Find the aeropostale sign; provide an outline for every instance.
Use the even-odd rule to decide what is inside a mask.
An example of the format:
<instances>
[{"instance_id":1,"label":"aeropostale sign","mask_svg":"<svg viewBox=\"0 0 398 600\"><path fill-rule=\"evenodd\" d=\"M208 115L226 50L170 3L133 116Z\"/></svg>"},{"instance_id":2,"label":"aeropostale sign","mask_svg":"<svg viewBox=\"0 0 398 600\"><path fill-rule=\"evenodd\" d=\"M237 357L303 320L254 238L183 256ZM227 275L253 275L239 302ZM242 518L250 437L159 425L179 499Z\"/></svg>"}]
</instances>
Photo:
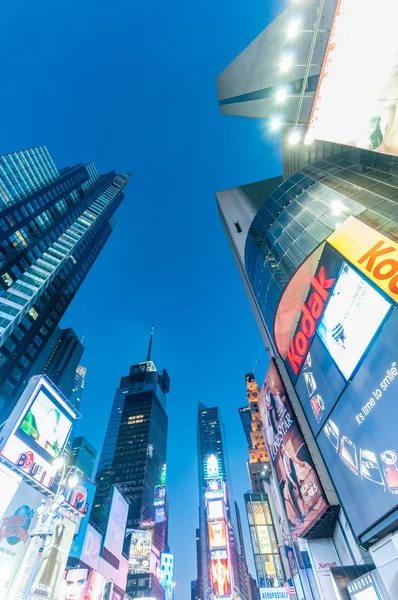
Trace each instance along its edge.
<instances>
[{"instance_id":1,"label":"aeropostale sign","mask_svg":"<svg viewBox=\"0 0 398 600\"><path fill-rule=\"evenodd\" d=\"M386 294L398 303L398 244L394 242L381 233L375 230L353 217L349 217L326 241L333 247Z\"/></svg>"}]
</instances>

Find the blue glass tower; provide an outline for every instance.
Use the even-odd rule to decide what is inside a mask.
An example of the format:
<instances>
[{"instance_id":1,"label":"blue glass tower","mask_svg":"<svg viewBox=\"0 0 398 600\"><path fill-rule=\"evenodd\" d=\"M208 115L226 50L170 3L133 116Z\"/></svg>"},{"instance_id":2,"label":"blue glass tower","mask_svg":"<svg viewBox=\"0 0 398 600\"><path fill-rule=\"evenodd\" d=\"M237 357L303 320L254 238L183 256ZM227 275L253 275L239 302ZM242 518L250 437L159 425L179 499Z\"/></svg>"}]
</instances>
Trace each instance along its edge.
<instances>
[{"instance_id":1,"label":"blue glass tower","mask_svg":"<svg viewBox=\"0 0 398 600\"><path fill-rule=\"evenodd\" d=\"M114 213L123 198L123 189L130 175L125 173L118 175L113 171L99 176L93 163L81 164L58 171L46 148L42 146L31 149L0 156L0 408L1 422L6 419L33 365L113 230L115 223Z\"/></svg>"}]
</instances>

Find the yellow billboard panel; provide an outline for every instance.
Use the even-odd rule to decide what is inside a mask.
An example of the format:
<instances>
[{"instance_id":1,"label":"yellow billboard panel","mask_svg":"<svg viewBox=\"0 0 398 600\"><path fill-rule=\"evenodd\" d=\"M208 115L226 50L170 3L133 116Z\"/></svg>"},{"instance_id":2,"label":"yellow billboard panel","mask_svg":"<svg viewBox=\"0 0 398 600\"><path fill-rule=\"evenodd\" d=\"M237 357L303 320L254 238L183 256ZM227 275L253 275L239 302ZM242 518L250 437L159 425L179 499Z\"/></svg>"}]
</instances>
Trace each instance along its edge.
<instances>
[{"instance_id":1,"label":"yellow billboard panel","mask_svg":"<svg viewBox=\"0 0 398 600\"><path fill-rule=\"evenodd\" d=\"M306 140L310 142L315 139L329 141L389 154L398 155L398 37L397 33L398 11L398 0L339 0L337 6L309 122Z\"/></svg>"},{"instance_id":2,"label":"yellow billboard panel","mask_svg":"<svg viewBox=\"0 0 398 600\"><path fill-rule=\"evenodd\" d=\"M328 239L328 243L332 246L375 284L396 302L398 302L398 245L381 233L375 230L353 217L349 217Z\"/></svg>"}]
</instances>

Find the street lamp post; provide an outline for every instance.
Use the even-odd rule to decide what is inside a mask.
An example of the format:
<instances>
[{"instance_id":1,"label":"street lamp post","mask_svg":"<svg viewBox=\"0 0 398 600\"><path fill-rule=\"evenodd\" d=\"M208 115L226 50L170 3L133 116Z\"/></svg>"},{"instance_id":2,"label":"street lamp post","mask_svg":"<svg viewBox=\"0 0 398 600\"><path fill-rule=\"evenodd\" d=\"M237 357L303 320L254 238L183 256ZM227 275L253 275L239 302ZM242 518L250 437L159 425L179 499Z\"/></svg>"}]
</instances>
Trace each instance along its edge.
<instances>
[{"instance_id":1,"label":"street lamp post","mask_svg":"<svg viewBox=\"0 0 398 600\"><path fill-rule=\"evenodd\" d=\"M44 549L45 543L48 537L53 535L54 531L54 520L59 515L60 507L65 499L63 494L67 486L73 489L79 483L78 470L74 467L66 468L65 462L62 457L58 457L53 464L57 471L62 468L62 473L55 496L49 495L43 500L41 506L36 510L39 516L38 521L34 529L30 535L30 540L28 548L21 563L19 571L20 575L14 581L7 596L7 600L27 600L31 589L33 585ZM33 560L33 566L30 566Z\"/></svg>"}]
</instances>

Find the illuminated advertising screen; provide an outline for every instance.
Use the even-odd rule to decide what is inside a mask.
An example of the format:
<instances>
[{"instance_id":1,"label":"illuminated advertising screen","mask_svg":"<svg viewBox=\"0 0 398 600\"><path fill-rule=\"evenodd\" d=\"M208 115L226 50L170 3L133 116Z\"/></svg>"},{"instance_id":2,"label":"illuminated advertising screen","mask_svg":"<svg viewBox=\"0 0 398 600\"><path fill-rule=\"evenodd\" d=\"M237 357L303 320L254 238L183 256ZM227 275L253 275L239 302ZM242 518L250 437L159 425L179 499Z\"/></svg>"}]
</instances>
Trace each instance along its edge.
<instances>
[{"instance_id":1,"label":"illuminated advertising screen","mask_svg":"<svg viewBox=\"0 0 398 600\"><path fill-rule=\"evenodd\" d=\"M43 552L41 556L30 593L42 597L57 599L62 588L64 577L64 572L68 557L75 529L75 523L71 521L63 515L61 515L55 518L53 535L47 536Z\"/></svg>"},{"instance_id":2,"label":"illuminated advertising screen","mask_svg":"<svg viewBox=\"0 0 398 600\"><path fill-rule=\"evenodd\" d=\"M342 395L318 437L318 443L348 517L357 536L361 536L367 530L398 505L398 441L396 423L398 418L397 389L398 375L396 347L396 334L398 326L398 308L395 308L373 344L361 367Z\"/></svg>"},{"instance_id":3,"label":"illuminated advertising screen","mask_svg":"<svg viewBox=\"0 0 398 600\"><path fill-rule=\"evenodd\" d=\"M210 548L223 548L227 546L227 541L226 524L224 520L214 521L208 522L209 540L209 544Z\"/></svg>"},{"instance_id":4,"label":"illuminated advertising screen","mask_svg":"<svg viewBox=\"0 0 398 600\"><path fill-rule=\"evenodd\" d=\"M70 552L70 556L76 558L80 558L83 549L83 545L85 541L86 533L89 524L89 520L88 516L83 516L85 517L80 518L76 528L76 532L73 540ZM84 482L85 489L87 490L87 495L85 503L87 507L91 507L94 498L96 487L93 483L89 482ZM73 496L68 499L68 496L66 496L66 500L69 504L69 500L73 501ZM99 548L101 548L102 538L99 544ZM95 567L91 563L89 566ZM78 507L80 504L78 502Z\"/></svg>"},{"instance_id":5,"label":"illuminated advertising screen","mask_svg":"<svg viewBox=\"0 0 398 600\"><path fill-rule=\"evenodd\" d=\"M31 476L47 488L51 487L55 473L52 463L63 451L68 439L76 415L56 389L44 377L34 377L30 381L3 429L4 437L0 447L0 451L3 456L18 467L27 475Z\"/></svg>"},{"instance_id":6,"label":"illuminated advertising screen","mask_svg":"<svg viewBox=\"0 0 398 600\"><path fill-rule=\"evenodd\" d=\"M345 261L319 326L318 333L327 350L344 376L348 380L390 308L390 303L363 278L354 271Z\"/></svg>"},{"instance_id":7,"label":"illuminated advertising screen","mask_svg":"<svg viewBox=\"0 0 398 600\"><path fill-rule=\"evenodd\" d=\"M96 570L98 570L100 555L102 544L102 536L92 525L88 523L86 528L83 543L80 551L76 543L77 537L72 542L73 554L71 551L71 556L76 556L85 564Z\"/></svg>"},{"instance_id":8,"label":"illuminated advertising screen","mask_svg":"<svg viewBox=\"0 0 398 600\"><path fill-rule=\"evenodd\" d=\"M220 475L220 471L219 467L218 458L215 454L210 454L212 455L208 455L205 461L205 477L208 478L216 477Z\"/></svg>"},{"instance_id":9,"label":"illuminated advertising screen","mask_svg":"<svg viewBox=\"0 0 398 600\"><path fill-rule=\"evenodd\" d=\"M394 155L398 155L398 39L395 25L398 20L398 3L394 0L381 0L377 4L372 0L339 0L327 47L313 106L306 137L308 143L314 139L329 141Z\"/></svg>"},{"instance_id":10,"label":"illuminated advertising screen","mask_svg":"<svg viewBox=\"0 0 398 600\"><path fill-rule=\"evenodd\" d=\"M9 468L4 465L0 463L0 488L1 492L0 497L0 519L2 518L21 482L22 481L22 477L13 472Z\"/></svg>"},{"instance_id":11,"label":"illuminated advertising screen","mask_svg":"<svg viewBox=\"0 0 398 600\"><path fill-rule=\"evenodd\" d=\"M133 574L140 573L146 573L150 572L150 563L152 540L152 533L148 530L133 530L131 540L129 555L129 572Z\"/></svg>"},{"instance_id":12,"label":"illuminated advertising screen","mask_svg":"<svg viewBox=\"0 0 398 600\"><path fill-rule=\"evenodd\" d=\"M5 599L25 553L28 547L31 533L35 527L37 520L37 508L41 505L42 496L40 492L26 483L22 482L19 486L0 520L0 600Z\"/></svg>"},{"instance_id":13,"label":"illuminated advertising screen","mask_svg":"<svg viewBox=\"0 0 398 600\"><path fill-rule=\"evenodd\" d=\"M268 452L274 466L281 495L293 537L303 536L322 515L327 509L328 505L302 434L297 422L285 388L277 369L276 362L272 360L267 372L261 393L259 405Z\"/></svg>"},{"instance_id":14,"label":"illuminated advertising screen","mask_svg":"<svg viewBox=\"0 0 398 600\"><path fill-rule=\"evenodd\" d=\"M65 569L64 578L61 583L59 596L58 596L57 600L84 600L88 599L93 600L102 600L105 581L103 577L99 573L94 570L85 568L78 568Z\"/></svg>"},{"instance_id":15,"label":"illuminated advertising screen","mask_svg":"<svg viewBox=\"0 0 398 600\"><path fill-rule=\"evenodd\" d=\"M213 500L208 502L208 520L223 519L224 517L224 505L222 500Z\"/></svg>"},{"instance_id":16,"label":"illuminated advertising screen","mask_svg":"<svg viewBox=\"0 0 398 600\"><path fill-rule=\"evenodd\" d=\"M391 307L391 303L365 278L350 266L338 252L328 244L326 244L308 294L301 311L301 317L291 343L286 362L295 385L297 393L314 435L318 434L346 385L353 376L369 346Z\"/></svg>"},{"instance_id":17,"label":"illuminated advertising screen","mask_svg":"<svg viewBox=\"0 0 398 600\"><path fill-rule=\"evenodd\" d=\"M231 587L231 581L230 576L229 563L228 559L219 559L215 560L211 560L211 576L215 598L222 598L230 596L232 592Z\"/></svg>"},{"instance_id":18,"label":"illuminated advertising screen","mask_svg":"<svg viewBox=\"0 0 398 600\"><path fill-rule=\"evenodd\" d=\"M126 526L128 513L128 504L115 485L113 488L112 500L103 547L105 551L104 556L113 566L118 567L122 551L126 530ZM112 558L112 556L116 559L117 565Z\"/></svg>"},{"instance_id":19,"label":"illuminated advertising screen","mask_svg":"<svg viewBox=\"0 0 398 600\"><path fill-rule=\"evenodd\" d=\"M221 477L210 478L205 480L205 498L222 498L224 495L223 481Z\"/></svg>"},{"instance_id":20,"label":"illuminated advertising screen","mask_svg":"<svg viewBox=\"0 0 398 600\"><path fill-rule=\"evenodd\" d=\"M166 517L165 509L163 508L156 508L155 511L155 523L161 523L165 521Z\"/></svg>"},{"instance_id":21,"label":"illuminated advertising screen","mask_svg":"<svg viewBox=\"0 0 398 600\"><path fill-rule=\"evenodd\" d=\"M166 496L166 486L164 485L157 485L156 487L155 485L155 490L154 495L155 499L164 499Z\"/></svg>"},{"instance_id":22,"label":"illuminated advertising screen","mask_svg":"<svg viewBox=\"0 0 398 600\"><path fill-rule=\"evenodd\" d=\"M316 335L311 345L295 387L301 404L304 410L312 430L316 436L319 432L338 398L346 385L345 381L320 338Z\"/></svg>"}]
</instances>

